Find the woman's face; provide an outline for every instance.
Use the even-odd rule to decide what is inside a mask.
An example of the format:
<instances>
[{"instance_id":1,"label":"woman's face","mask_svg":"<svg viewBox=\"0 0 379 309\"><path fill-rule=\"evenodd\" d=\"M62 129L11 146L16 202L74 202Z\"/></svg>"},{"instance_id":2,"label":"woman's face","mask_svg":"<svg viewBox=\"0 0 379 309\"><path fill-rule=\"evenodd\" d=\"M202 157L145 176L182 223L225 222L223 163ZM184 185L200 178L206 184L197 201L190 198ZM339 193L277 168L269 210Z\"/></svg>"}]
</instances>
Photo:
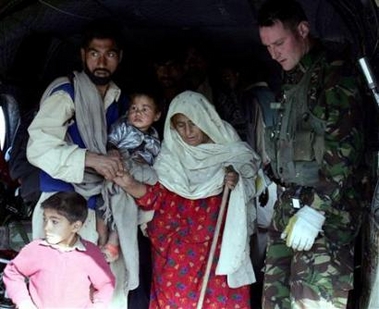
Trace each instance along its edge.
<instances>
[{"instance_id":1,"label":"woman's face","mask_svg":"<svg viewBox=\"0 0 379 309\"><path fill-rule=\"evenodd\" d=\"M196 146L205 143L209 143L210 140L208 136L195 125L189 118L182 114L177 114L173 116L172 121L174 128L178 133L182 139L185 143L192 146Z\"/></svg>"}]
</instances>

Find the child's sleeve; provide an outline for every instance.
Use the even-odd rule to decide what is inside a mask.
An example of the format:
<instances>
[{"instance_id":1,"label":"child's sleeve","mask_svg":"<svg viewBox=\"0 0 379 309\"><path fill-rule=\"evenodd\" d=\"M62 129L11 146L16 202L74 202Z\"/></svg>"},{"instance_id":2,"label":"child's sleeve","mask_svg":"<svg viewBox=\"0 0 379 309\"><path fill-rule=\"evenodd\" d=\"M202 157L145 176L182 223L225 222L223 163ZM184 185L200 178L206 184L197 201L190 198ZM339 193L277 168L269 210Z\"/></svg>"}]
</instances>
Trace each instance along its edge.
<instances>
[{"instance_id":1,"label":"child's sleeve","mask_svg":"<svg viewBox=\"0 0 379 309\"><path fill-rule=\"evenodd\" d=\"M113 294L115 286L115 278L111 270L109 265L106 261L102 253L98 247L86 241L86 247L92 258L91 260L92 262L89 268L89 276L94 289L93 296L93 308L108 308L110 304Z\"/></svg>"},{"instance_id":2,"label":"child's sleeve","mask_svg":"<svg viewBox=\"0 0 379 309\"><path fill-rule=\"evenodd\" d=\"M150 210L158 210L165 201L166 199L167 190L158 182L154 185L150 185L146 184L146 194L139 198L135 199L136 204L143 210L147 211Z\"/></svg>"},{"instance_id":3,"label":"child's sleeve","mask_svg":"<svg viewBox=\"0 0 379 309\"><path fill-rule=\"evenodd\" d=\"M29 294L26 281L28 274L24 272L32 267L27 267L31 259L27 251L25 247L11 262L7 264L4 270L3 277L3 281L5 285L8 297L11 299L14 304L21 308L36 308Z\"/></svg>"}]
</instances>

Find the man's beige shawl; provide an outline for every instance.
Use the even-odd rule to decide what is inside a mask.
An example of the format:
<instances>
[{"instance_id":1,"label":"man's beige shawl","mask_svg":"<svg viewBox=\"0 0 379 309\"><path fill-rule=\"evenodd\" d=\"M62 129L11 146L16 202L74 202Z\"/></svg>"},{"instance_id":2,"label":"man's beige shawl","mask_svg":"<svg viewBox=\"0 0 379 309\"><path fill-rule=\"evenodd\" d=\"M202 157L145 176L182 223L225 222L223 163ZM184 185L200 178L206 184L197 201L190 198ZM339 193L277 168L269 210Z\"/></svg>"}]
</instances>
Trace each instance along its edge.
<instances>
[{"instance_id":1,"label":"man's beige shawl","mask_svg":"<svg viewBox=\"0 0 379 309\"><path fill-rule=\"evenodd\" d=\"M167 189L179 195L189 199L198 199L220 194L224 185L225 167L232 165L239 174L240 178L236 188L231 192L226 217L225 228L222 237L222 244L220 257L215 274L228 275L228 283L230 287L237 287L255 282L255 277L250 257L249 239L255 228L256 216L256 209L254 198L257 194L256 181L260 167L260 159L247 143L241 141L236 132L229 124L221 120L214 107L203 95L190 91L185 91L174 98L170 105L164 128L164 138L161 151L154 166L157 172L159 180ZM206 134L210 137L213 142L196 146L190 146L183 141L177 132L172 126L171 119L174 115L179 113L184 114Z\"/></svg>"}]
</instances>

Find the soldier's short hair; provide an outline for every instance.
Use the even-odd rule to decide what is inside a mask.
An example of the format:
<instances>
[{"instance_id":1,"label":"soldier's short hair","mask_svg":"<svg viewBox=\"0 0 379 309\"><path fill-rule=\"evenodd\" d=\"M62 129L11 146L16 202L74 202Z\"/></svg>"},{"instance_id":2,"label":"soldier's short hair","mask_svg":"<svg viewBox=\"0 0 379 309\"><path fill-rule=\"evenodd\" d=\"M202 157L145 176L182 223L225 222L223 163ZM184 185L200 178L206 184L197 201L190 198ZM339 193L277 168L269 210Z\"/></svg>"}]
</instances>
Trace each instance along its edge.
<instances>
[{"instance_id":1,"label":"soldier's short hair","mask_svg":"<svg viewBox=\"0 0 379 309\"><path fill-rule=\"evenodd\" d=\"M294 0L268 0L263 3L258 13L258 25L262 27L268 27L274 25L275 22L280 21L284 24L283 25L291 29L295 29L300 22L305 21L309 21L300 3Z\"/></svg>"}]
</instances>

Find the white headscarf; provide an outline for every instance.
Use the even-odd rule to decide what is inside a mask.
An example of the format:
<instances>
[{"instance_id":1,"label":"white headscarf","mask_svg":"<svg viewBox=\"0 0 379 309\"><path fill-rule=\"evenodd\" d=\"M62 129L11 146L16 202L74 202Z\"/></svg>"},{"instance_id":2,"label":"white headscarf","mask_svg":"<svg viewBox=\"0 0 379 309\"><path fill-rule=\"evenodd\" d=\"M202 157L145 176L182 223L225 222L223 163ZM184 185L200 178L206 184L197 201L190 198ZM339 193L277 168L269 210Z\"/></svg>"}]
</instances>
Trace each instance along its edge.
<instances>
[{"instance_id":1,"label":"white headscarf","mask_svg":"<svg viewBox=\"0 0 379 309\"><path fill-rule=\"evenodd\" d=\"M212 104L201 94L190 91L185 91L174 98L170 105L165 124L162 148L154 166L157 172L159 180L167 189L179 195L189 199L197 199L216 195L222 192L224 183L225 167L231 165L241 176L236 187L231 193L228 207L220 257L216 273L228 275L229 286L234 287L252 283L255 279L249 256L249 238L254 228L256 216L254 201L256 194L255 182L260 165L260 159L247 143L241 141L235 130L227 123L220 118ZM185 143L172 125L171 121L174 114L182 114L186 116L214 142L192 146Z\"/></svg>"}]
</instances>

